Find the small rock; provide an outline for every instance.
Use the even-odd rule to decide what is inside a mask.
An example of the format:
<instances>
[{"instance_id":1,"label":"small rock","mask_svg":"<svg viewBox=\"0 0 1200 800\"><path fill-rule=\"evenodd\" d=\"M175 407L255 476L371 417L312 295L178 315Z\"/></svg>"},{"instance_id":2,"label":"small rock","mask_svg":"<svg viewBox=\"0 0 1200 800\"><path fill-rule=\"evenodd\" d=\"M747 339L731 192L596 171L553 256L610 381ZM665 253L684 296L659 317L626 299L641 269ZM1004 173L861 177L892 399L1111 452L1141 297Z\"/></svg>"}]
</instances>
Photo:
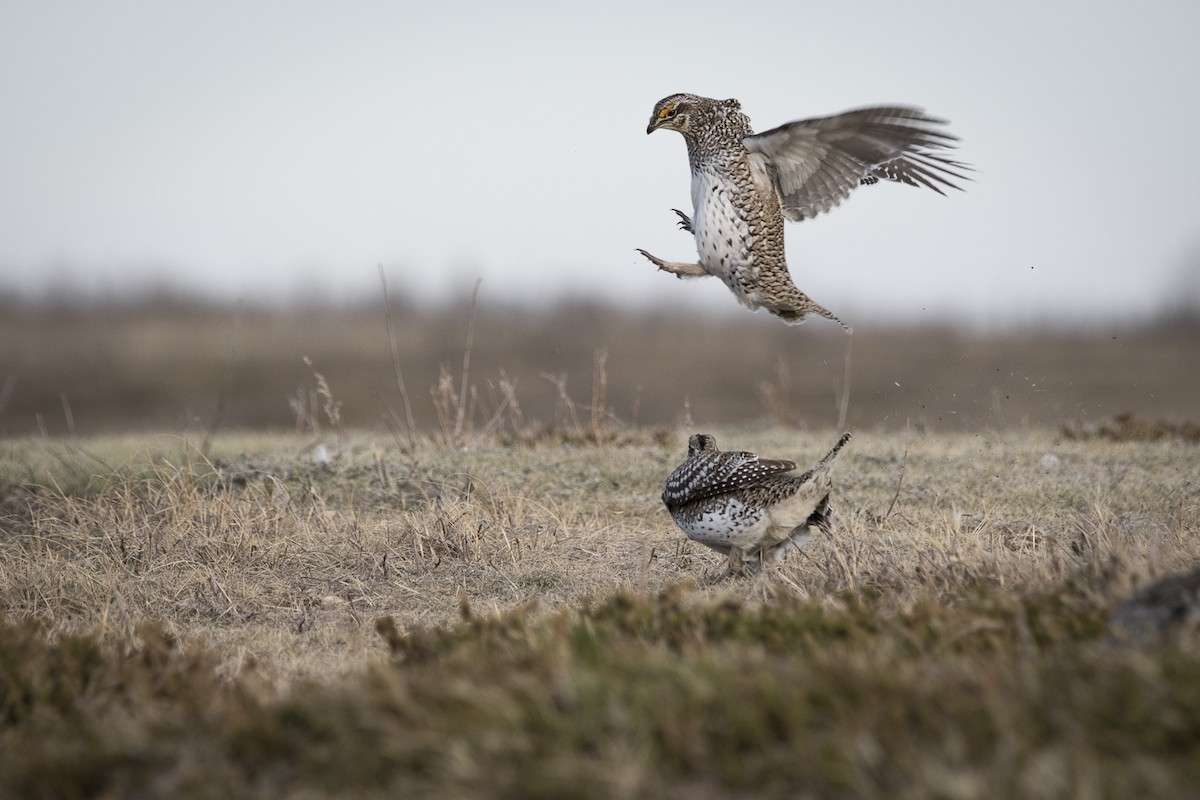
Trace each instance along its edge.
<instances>
[{"instance_id":1,"label":"small rock","mask_svg":"<svg viewBox=\"0 0 1200 800\"><path fill-rule=\"evenodd\" d=\"M1115 637L1134 644L1152 644L1200 632L1200 566L1188 572L1170 575L1140 590L1127 599L1113 614L1110 627Z\"/></svg>"}]
</instances>

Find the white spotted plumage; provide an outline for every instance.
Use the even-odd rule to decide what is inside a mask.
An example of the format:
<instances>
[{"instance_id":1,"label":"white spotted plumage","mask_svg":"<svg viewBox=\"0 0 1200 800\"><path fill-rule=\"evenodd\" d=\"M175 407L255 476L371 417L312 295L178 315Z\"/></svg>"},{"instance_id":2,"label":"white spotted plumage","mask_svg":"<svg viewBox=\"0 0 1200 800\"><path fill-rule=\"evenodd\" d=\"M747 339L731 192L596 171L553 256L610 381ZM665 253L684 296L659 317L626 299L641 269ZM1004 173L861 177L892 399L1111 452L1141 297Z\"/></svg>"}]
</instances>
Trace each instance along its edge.
<instances>
[{"instance_id":1,"label":"white spotted plumage","mask_svg":"<svg viewBox=\"0 0 1200 800\"><path fill-rule=\"evenodd\" d=\"M967 178L968 166L947 157L957 138L941 129L942 121L915 108L894 105L859 109L832 116L794 121L756 135L736 99L718 100L680 92L659 100L654 109L646 133L662 129L679 131L687 145L692 177L693 218L679 212L682 228L694 234L699 259L694 263L667 261L642 250L638 251L660 269L682 278L717 276L728 286L740 302L751 309L763 308L789 324L799 324L811 312L841 323L840 319L797 288L787 267L784 250L784 220L800 221L825 213L844 201L857 187L887 181L926 187L941 193L944 188L959 188L953 181Z\"/></svg>"},{"instance_id":2,"label":"white spotted plumage","mask_svg":"<svg viewBox=\"0 0 1200 800\"><path fill-rule=\"evenodd\" d=\"M761 459L757 454L743 451L721 452L711 434L695 434L689 440L688 458L673 471L665 483L662 498L673 519L688 538L731 556L756 562L765 556L777 559L790 547L803 547L815 526L828 530L830 525L831 471L840 450L851 436L845 433L830 452L810 470L799 476L791 474L797 464L787 460Z\"/></svg>"},{"instance_id":3,"label":"white spotted plumage","mask_svg":"<svg viewBox=\"0 0 1200 800\"><path fill-rule=\"evenodd\" d=\"M728 184L708 169L700 169L693 178L692 197L694 210L693 227L700 263L709 274L716 276L732 288L734 275L748 269L753 269L752 237L748 222L742 217Z\"/></svg>"}]
</instances>

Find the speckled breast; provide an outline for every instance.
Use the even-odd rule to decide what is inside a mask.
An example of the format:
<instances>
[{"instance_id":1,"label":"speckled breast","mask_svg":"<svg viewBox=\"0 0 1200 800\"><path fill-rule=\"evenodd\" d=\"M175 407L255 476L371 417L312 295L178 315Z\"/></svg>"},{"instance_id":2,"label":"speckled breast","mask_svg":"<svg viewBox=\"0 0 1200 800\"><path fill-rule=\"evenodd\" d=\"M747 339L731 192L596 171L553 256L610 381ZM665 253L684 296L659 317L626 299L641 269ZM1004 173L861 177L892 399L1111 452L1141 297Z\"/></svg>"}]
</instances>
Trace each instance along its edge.
<instances>
[{"instance_id":1,"label":"speckled breast","mask_svg":"<svg viewBox=\"0 0 1200 800\"><path fill-rule=\"evenodd\" d=\"M672 511L672 517L688 538L709 546L746 548L758 545L770 526L766 511L761 507L748 505L732 498L717 498L706 502L691 504L685 508Z\"/></svg>"},{"instance_id":2,"label":"speckled breast","mask_svg":"<svg viewBox=\"0 0 1200 800\"><path fill-rule=\"evenodd\" d=\"M750 287L734 286L734 277L753 267L754 255L752 248L753 240L749 224L738 201L738 186L727 179L712 172L704 170L694 174L692 190L694 210L693 227L700 263L709 274L719 277L734 289Z\"/></svg>"}]
</instances>

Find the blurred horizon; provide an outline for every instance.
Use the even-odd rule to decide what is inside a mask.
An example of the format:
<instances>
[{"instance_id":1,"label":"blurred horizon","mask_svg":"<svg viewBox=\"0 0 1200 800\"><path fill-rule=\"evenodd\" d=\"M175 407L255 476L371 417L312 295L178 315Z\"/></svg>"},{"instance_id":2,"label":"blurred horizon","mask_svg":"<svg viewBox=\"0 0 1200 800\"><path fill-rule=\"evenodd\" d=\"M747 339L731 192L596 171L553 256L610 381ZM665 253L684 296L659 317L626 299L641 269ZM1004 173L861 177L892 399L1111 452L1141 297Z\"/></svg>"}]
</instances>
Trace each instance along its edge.
<instances>
[{"instance_id":1,"label":"blurred horizon","mask_svg":"<svg viewBox=\"0 0 1200 800\"><path fill-rule=\"evenodd\" d=\"M491 300L483 286L476 307L466 295L436 309L389 290L390 318L380 295L354 304L314 298L304 307L206 301L187 294L122 295L105 302L68 295L40 303L0 292L0 437L292 430L315 434L335 427L324 408L337 402L341 425L402 439L408 413L421 434L445 432L447 405L464 402L469 430L500 429L519 439L531 431L577 436L599 422L610 430L771 424L794 428L838 428L847 386L845 428L860 430L976 431L1097 425L1127 412L1143 420L1200 421L1200 313L1195 308L1134 323L1110 320L1083 328L1048 324L989 331L937 322L888 325L867 321L850 334L817 320L792 328L760 313L699 314L673 309L633 309L595 300L562 301L537 309ZM464 384L463 360L470 336L470 369Z\"/></svg>"},{"instance_id":2,"label":"blurred horizon","mask_svg":"<svg viewBox=\"0 0 1200 800\"><path fill-rule=\"evenodd\" d=\"M382 288L378 267L369 270L371 282L360 276L353 286L318 278L302 279L286 289L248 293L221 288L199 288L163 273L155 278L134 282L79 281L48 276L38 287L14 287L0 282L0 307L55 308L145 307L161 303L166 306L217 309L238 307L280 313L320 309L327 311L347 311L382 306ZM423 293L396 279L404 276L384 270L389 299L393 306L434 314L452 312L470 303L476 291L485 305L537 314L574 306L618 309L623 312L689 314L725 321L749 317L796 330L827 329L828 321L812 316L798 326L786 326L764 312L745 309L719 281L708 282L715 290L705 294L688 292L697 282L670 280L680 288L664 297L657 293L630 299L572 291L534 296L462 271L459 281L435 293ZM1087 332L1114 326L1126 329L1175 323L1200 317L1200 252L1172 277L1170 289L1153 305L1102 313L1088 309L1048 317L1034 309L1012 309L1004 315L971 315L943 307L926 307L879 313L852 302L838 310L853 329L941 329L989 333L1047 330Z\"/></svg>"}]
</instances>

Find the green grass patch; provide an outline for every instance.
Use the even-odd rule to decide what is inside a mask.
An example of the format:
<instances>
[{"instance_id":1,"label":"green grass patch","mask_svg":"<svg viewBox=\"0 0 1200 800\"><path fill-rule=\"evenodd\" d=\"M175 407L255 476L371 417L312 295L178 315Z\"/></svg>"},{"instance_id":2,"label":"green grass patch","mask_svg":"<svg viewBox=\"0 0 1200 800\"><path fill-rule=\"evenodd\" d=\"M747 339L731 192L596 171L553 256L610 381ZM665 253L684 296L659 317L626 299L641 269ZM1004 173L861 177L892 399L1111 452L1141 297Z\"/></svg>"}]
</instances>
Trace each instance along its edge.
<instances>
[{"instance_id":1,"label":"green grass patch","mask_svg":"<svg viewBox=\"0 0 1200 800\"><path fill-rule=\"evenodd\" d=\"M393 658L357 676L331 683L300 683L278 696L249 669L233 682L218 677L218 658L148 626L126 641L91 634L50 638L36 622L1 625L0 790L23 797L366 795L547 797L678 796L897 796L1027 797L1040 795L1193 796L1200 783L1200 651L1178 644L1147 652L1116 647L1104 637L1107 613L1090 592L1067 585L1057 592L923 601L899 612L882 598L849 597L815 600L782 594L766 605L700 601L681 585L655 595L620 595L548 615L528 608L482 617L465 607L461 624L401 633L387 616L376 622Z\"/></svg>"}]
</instances>

